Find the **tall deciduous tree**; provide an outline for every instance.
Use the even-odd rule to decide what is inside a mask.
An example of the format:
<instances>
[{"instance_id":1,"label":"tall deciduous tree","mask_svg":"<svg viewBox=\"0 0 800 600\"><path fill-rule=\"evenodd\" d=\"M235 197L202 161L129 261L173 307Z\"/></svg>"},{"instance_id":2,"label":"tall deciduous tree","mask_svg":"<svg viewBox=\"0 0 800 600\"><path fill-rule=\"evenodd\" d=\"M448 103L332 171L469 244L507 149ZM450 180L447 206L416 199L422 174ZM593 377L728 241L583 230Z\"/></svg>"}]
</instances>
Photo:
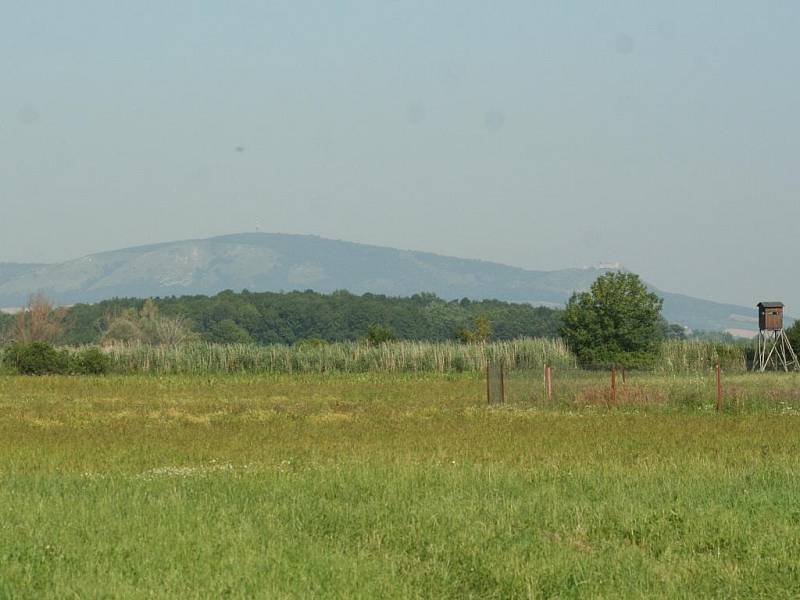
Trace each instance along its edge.
<instances>
[{"instance_id":1,"label":"tall deciduous tree","mask_svg":"<svg viewBox=\"0 0 800 600\"><path fill-rule=\"evenodd\" d=\"M661 311L663 300L649 290L636 274L615 272L603 275L593 283L589 292L574 293L568 302L563 315L562 336L584 365L604 365L614 363L630 365L642 364L654 356L663 333Z\"/></svg>"},{"instance_id":2,"label":"tall deciduous tree","mask_svg":"<svg viewBox=\"0 0 800 600\"><path fill-rule=\"evenodd\" d=\"M67 310L63 308L55 308L52 302L41 294L30 296L28 303L16 316L10 328L9 337L14 341L23 343L38 342L53 344L58 342L63 332L63 322Z\"/></svg>"},{"instance_id":3,"label":"tall deciduous tree","mask_svg":"<svg viewBox=\"0 0 800 600\"><path fill-rule=\"evenodd\" d=\"M196 336L191 330L188 320L179 315L170 317L162 315L154 301L149 299L144 302L140 310L128 309L115 316L107 316L108 327L102 339L107 344L138 342L166 346L178 346L185 342L194 340Z\"/></svg>"}]
</instances>

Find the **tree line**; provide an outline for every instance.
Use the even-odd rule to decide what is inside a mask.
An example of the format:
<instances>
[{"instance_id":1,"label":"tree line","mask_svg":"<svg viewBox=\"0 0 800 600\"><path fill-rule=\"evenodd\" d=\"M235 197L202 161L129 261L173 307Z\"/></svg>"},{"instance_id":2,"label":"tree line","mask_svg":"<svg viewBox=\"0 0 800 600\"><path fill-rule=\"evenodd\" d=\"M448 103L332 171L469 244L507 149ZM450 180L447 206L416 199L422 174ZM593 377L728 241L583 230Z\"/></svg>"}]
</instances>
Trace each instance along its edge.
<instances>
[{"instance_id":1,"label":"tree line","mask_svg":"<svg viewBox=\"0 0 800 600\"><path fill-rule=\"evenodd\" d=\"M122 298L91 304L80 304L63 310L55 309L44 298L33 299L22 316L3 315L1 323L7 340L25 341L20 333L32 329L41 330L58 329L57 334L36 337L48 342L72 345L138 341L162 344L177 344L187 341L204 341L218 343L294 344L302 342L318 343L366 339L378 342L394 339L435 341L458 340L464 341L507 340L523 337L558 337L561 325L562 310L494 300L473 301L468 299L448 301L427 293L406 297L392 297L374 294L357 295L345 291L323 294L309 291L278 293L271 292L225 291L214 296L188 296L145 299Z\"/></svg>"},{"instance_id":2,"label":"tree line","mask_svg":"<svg viewBox=\"0 0 800 600\"><path fill-rule=\"evenodd\" d=\"M58 309L44 297L34 296L24 310L15 315L0 315L0 341L14 342L12 356L18 371L23 357L33 363L57 356L44 346L107 344L139 342L157 346L179 346L188 342L199 341L220 344L316 344L362 340L374 345L394 340L431 341L457 340L469 344L525 338L563 338L582 366L591 368L614 364L646 368L656 357L664 340L686 337L682 326L668 324L661 315L662 299L649 291L637 275L629 273L608 273L597 279L588 291L573 294L563 310L495 300L472 301L468 299L449 302L429 293L400 298L373 294L356 295L345 291L323 294L312 291L281 293L223 292L214 296L188 296L145 299L119 299ZM59 372L75 372L98 368L97 356L80 357L83 362L67 361L63 355ZM792 343L800 352L800 320L788 332ZM45 344L31 348L23 347L32 344Z\"/></svg>"}]
</instances>

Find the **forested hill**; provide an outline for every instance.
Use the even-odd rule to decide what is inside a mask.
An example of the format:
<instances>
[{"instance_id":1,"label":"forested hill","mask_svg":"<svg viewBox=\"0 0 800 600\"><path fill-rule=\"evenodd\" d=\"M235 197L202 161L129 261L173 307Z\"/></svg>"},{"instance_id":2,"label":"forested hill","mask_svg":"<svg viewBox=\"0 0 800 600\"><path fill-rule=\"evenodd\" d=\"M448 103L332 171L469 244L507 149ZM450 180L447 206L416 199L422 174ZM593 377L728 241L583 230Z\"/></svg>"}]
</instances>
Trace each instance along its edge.
<instances>
[{"instance_id":1,"label":"forested hill","mask_svg":"<svg viewBox=\"0 0 800 600\"><path fill-rule=\"evenodd\" d=\"M156 299L152 301L161 316L187 319L187 325L204 341L230 343L244 342L292 344L304 340L340 341L362 339L376 326L398 338L412 340L454 340L460 331L473 329L477 318L485 317L491 323L492 339L501 340L529 336L557 336L560 322L560 310L491 300L474 302L469 300L445 301L431 294L421 294L403 298L370 294L356 295L346 292L335 292L327 295L309 291L284 293L236 293L227 291L214 296L190 296ZM112 322L130 320L125 314L140 314L146 301L133 299L117 299L90 305L77 305L69 309L65 321L65 343L76 344L99 342Z\"/></svg>"},{"instance_id":2,"label":"forested hill","mask_svg":"<svg viewBox=\"0 0 800 600\"><path fill-rule=\"evenodd\" d=\"M609 271L595 268L534 271L489 262L326 239L314 236L261 233L252 233L182 241L130 248L96 254L51 265L0 265L0 307L21 307L31 294L41 292L60 305L95 302L116 297L159 297L197 294L212 295L227 289L271 292L312 289L323 294L345 289L357 294L369 293L403 297L428 291L448 300L467 298L478 300L495 298L506 301L539 305L562 306L574 291L587 289L597 277ZM696 329L719 330L734 328L753 328L753 308L731 306L653 290L664 298L664 316L670 321Z\"/></svg>"}]
</instances>

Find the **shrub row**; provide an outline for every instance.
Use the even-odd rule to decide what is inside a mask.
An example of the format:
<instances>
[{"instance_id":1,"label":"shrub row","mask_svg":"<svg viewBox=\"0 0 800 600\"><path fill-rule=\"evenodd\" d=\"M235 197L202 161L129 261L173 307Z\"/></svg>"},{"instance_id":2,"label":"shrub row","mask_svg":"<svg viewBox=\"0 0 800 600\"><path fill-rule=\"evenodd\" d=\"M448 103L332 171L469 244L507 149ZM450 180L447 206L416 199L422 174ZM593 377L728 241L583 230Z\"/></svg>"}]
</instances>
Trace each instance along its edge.
<instances>
[{"instance_id":1,"label":"shrub row","mask_svg":"<svg viewBox=\"0 0 800 600\"><path fill-rule=\"evenodd\" d=\"M4 349L2 360L4 367L19 374L28 375L68 374L81 375L99 375L107 373L111 370L112 362L111 358L96 347L89 347L74 352L64 349L58 350L48 344L40 342L16 343Z\"/></svg>"}]
</instances>

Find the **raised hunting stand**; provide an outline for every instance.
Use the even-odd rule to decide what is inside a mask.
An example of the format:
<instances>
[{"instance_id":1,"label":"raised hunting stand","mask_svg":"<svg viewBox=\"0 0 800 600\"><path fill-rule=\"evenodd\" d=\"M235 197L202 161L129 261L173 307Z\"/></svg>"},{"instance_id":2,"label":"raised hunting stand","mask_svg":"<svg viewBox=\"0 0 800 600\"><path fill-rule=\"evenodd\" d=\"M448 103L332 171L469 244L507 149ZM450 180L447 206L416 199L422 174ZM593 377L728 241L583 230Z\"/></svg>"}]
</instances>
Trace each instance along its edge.
<instances>
[{"instance_id":1,"label":"raised hunting stand","mask_svg":"<svg viewBox=\"0 0 800 600\"><path fill-rule=\"evenodd\" d=\"M784 330L784 304L780 302L762 302L758 303L759 317L758 351L752 369L763 372L771 367L775 369L782 369L787 372L791 369L800 370L800 362Z\"/></svg>"}]
</instances>

